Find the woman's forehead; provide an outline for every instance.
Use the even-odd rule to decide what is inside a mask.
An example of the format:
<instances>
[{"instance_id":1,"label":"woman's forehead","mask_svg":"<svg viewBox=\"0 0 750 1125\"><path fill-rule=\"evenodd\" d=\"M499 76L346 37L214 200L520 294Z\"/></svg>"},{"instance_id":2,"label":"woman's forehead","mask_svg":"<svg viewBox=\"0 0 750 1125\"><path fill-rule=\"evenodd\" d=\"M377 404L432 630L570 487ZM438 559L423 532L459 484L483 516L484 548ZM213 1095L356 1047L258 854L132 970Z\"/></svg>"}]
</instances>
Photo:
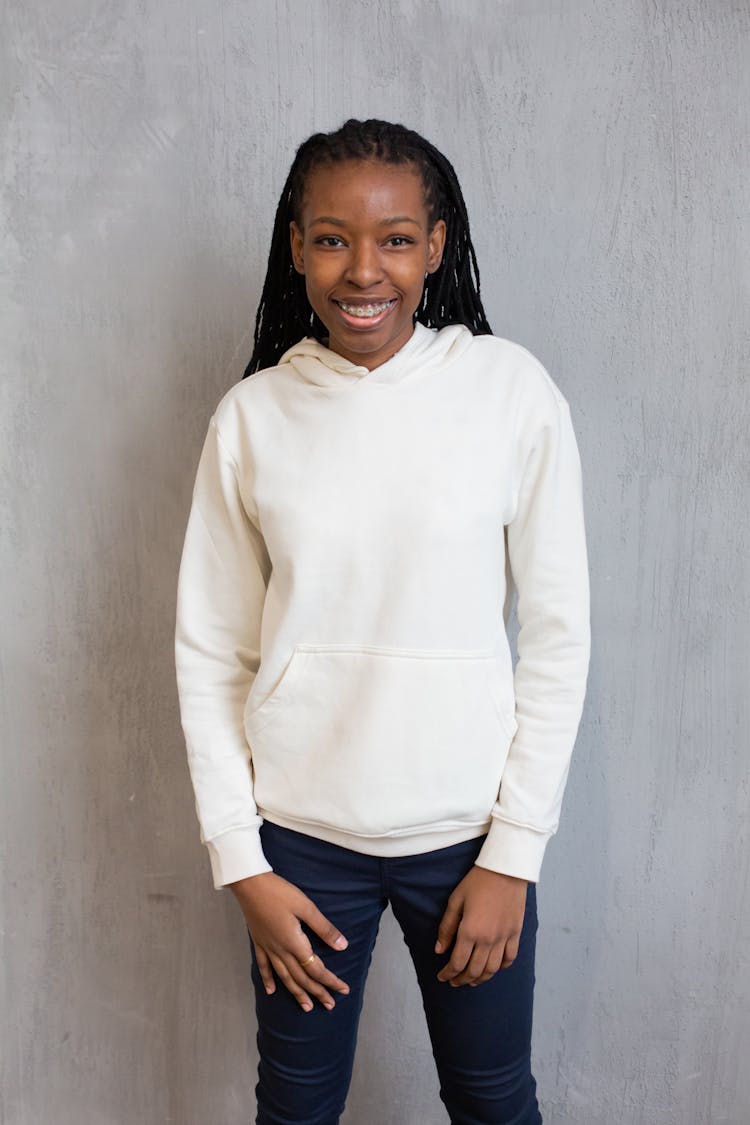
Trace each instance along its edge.
<instances>
[{"instance_id":1,"label":"woman's forehead","mask_svg":"<svg viewBox=\"0 0 750 1125\"><path fill-rule=\"evenodd\" d=\"M376 160L366 160L317 165L307 176L302 204L306 222L314 221L317 216L335 216L346 213L371 214L388 212L388 217L406 216L424 221L426 209L424 186L421 174L414 165L407 163L394 164Z\"/></svg>"}]
</instances>

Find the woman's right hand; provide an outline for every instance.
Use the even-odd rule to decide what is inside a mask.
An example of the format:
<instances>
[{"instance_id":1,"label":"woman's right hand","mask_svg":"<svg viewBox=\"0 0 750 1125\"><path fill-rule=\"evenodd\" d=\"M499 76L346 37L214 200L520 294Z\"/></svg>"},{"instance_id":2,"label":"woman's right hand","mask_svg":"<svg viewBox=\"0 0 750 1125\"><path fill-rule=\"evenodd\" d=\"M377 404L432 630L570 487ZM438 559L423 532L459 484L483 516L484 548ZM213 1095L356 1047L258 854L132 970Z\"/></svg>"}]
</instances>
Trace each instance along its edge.
<instances>
[{"instance_id":1,"label":"woman's right hand","mask_svg":"<svg viewBox=\"0 0 750 1125\"><path fill-rule=\"evenodd\" d=\"M296 999L304 1011L311 1011L314 997L328 1010L336 1006L331 992L347 995L350 987L328 969L320 957L314 955L310 942L301 926L303 922L334 950L344 950L348 941L328 920L299 888L271 871L240 880L229 885L242 909L255 950L257 965L267 994L271 995L276 989L274 974Z\"/></svg>"}]
</instances>

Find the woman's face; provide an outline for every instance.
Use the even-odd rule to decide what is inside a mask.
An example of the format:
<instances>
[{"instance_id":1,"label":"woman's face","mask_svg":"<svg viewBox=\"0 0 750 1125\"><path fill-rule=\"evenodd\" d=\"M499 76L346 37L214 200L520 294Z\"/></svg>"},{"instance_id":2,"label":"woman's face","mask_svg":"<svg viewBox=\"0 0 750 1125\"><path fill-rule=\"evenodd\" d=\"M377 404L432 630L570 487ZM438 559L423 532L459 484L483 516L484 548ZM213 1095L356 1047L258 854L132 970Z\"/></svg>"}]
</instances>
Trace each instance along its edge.
<instances>
[{"instance_id":1,"label":"woman's face","mask_svg":"<svg viewBox=\"0 0 750 1125\"><path fill-rule=\"evenodd\" d=\"M291 247L295 267L305 278L308 301L329 332L328 347L352 362L371 370L389 359L412 336L414 315L420 303L426 274L434 272L440 265L445 241L445 223L439 219L430 230L421 174L410 164L394 165L373 160L342 163L314 168L307 180L300 223L291 222Z\"/></svg>"}]
</instances>

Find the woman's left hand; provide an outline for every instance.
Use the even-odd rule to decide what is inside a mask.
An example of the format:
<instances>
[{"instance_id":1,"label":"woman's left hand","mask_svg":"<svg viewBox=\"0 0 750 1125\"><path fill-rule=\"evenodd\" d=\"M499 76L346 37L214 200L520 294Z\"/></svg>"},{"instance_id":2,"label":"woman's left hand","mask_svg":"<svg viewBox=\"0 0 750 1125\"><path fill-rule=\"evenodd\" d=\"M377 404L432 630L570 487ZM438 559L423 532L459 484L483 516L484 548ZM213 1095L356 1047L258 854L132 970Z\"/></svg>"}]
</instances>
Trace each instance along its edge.
<instances>
[{"instance_id":1,"label":"woman's left hand","mask_svg":"<svg viewBox=\"0 0 750 1125\"><path fill-rule=\"evenodd\" d=\"M526 902L527 881L474 866L452 892L439 927L435 953L444 953L456 938L451 957L438 974L438 979L455 987L466 984L474 986L488 980L500 969L510 967L517 955Z\"/></svg>"}]
</instances>

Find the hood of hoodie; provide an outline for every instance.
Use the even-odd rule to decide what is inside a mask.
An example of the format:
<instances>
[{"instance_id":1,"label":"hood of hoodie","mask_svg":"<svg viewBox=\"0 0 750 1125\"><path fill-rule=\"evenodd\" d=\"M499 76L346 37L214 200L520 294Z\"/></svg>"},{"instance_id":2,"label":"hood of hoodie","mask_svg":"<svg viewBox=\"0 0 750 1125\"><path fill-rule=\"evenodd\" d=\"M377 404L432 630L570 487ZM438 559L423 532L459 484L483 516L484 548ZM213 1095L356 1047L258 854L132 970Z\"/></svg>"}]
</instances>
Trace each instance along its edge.
<instances>
[{"instance_id":1,"label":"hood of hoodie","mask_svg":"<svg viewBox=\"0 0 750 1125\"><path fill-rule=\"evenodd\" d=\"M403 347L388 360L371 371L364 366L354 364L313 338L306 337L288 349L280 359L279 364L290 364L298 375L311 384L329 387L351 385L362 379L378 384L394 384L412 376L454 362L471 344L474 335L463 325L452 325L439 329L429 329L417 321L413 334Z\"/></svg>"}]
</instances>

